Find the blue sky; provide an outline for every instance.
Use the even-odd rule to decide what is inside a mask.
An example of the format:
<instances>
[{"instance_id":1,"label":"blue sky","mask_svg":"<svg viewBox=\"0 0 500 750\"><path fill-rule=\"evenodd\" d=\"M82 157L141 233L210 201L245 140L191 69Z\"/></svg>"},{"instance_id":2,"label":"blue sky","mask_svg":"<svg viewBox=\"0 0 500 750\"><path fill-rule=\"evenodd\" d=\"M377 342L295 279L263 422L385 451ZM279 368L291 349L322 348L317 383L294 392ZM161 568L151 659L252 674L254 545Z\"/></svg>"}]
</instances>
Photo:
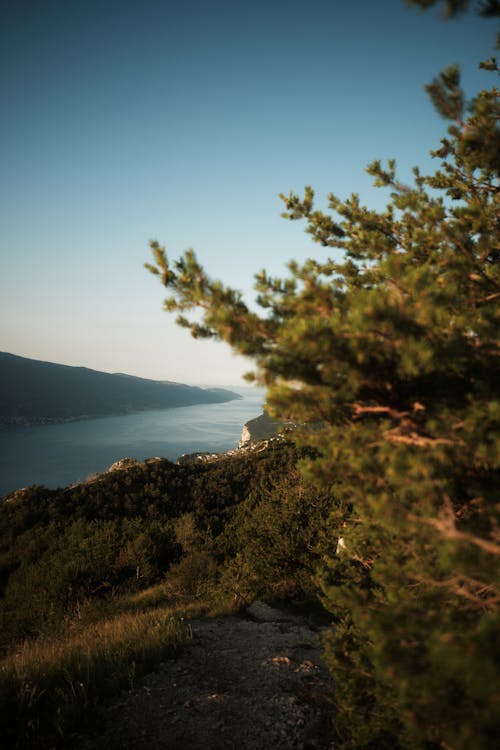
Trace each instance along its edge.
<instances>
[{"instance_id":1,"label":"blue sky","mask_svg":"<svg viewBox=\"0 0 500 750\"><path fill-rule=\"evenodd\" d=\"M381 206L387 197L373 187L363 168L373 159L396 157L404 178L414 163L429 168L428 150L437 145L447 125L436 116L422 88L449 62L461 63L465 87L471 95L492 78L477 69L477 62L493 53L494 25L471 14L445 24L436 10L425 13L405 7L403 0L233 2L190 0L5 0L0 19L0 350L44 360L185 382L236 385L252 364L232 355L223 344L195 341L162 310L163 288L141 266L149 259L148 240L158 239L174 257L191 246L212 275L252 296L252 274L264 267L274 274L284 273L287 260L325 252L309 240L302 225L282 220L279 194L314 186L320 207L330 191L344 197L356 190L369 206Z\"/></svg>"}]
</instances>

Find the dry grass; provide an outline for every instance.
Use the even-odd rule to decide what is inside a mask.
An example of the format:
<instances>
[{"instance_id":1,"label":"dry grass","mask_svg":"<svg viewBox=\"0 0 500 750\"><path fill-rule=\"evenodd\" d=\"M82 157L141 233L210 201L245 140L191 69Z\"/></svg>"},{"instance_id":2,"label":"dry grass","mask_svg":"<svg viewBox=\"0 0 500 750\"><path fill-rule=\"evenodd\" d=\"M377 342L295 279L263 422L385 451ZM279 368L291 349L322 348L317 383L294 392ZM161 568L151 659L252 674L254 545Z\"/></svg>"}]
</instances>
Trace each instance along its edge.
<instances>
[{"instance_id":1,"label":"dry grass","mask_svg":"<svg viewBox=\"0 0 500 750\"><path fill-rule=\"evenodd\" d=\"M65 635L57 640L44 639L26 643L10 654L0 664L0 718L4 740L3 747L21 748L34 747L38 748L51 747L70 737L82 722L96 717L98 705L104 698L133 688L136 681L161 660L173 656L178 648L190 638L190 628L183 622L182 613L174 606L159 605L160 591L152 589L149 595L144 591L136 601L117 601L117 610L122 612L85 626L69 627Z\"/></svg>"}]
</instances>

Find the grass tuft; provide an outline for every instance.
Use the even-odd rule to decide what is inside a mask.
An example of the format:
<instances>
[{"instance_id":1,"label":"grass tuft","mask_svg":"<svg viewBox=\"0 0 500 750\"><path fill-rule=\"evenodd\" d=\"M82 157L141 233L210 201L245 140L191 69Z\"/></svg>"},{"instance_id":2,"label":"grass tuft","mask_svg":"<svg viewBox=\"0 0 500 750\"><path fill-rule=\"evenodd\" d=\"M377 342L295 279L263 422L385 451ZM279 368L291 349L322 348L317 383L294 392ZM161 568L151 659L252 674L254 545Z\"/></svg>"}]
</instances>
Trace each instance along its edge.
<instances>
[{"instance_id":1,"label":"grass tuft","mask_svg":"<svg viewBox=\"0 0 500 750\"><path fill-rule=\"evenodd\" d=\"M69 739L83 722L98 718L98 707L102 700L123 690L132 690L139 679L163 659L174 656L177 649L191 638L190 629L172 606L147 611L120 614L103 621L91 624L77 633L68 632L65 637L54 640L45 639L26 643L3 659L0 665L0 718L5 748L40 748L51 747Z\"/></svg>"}]
</instances>

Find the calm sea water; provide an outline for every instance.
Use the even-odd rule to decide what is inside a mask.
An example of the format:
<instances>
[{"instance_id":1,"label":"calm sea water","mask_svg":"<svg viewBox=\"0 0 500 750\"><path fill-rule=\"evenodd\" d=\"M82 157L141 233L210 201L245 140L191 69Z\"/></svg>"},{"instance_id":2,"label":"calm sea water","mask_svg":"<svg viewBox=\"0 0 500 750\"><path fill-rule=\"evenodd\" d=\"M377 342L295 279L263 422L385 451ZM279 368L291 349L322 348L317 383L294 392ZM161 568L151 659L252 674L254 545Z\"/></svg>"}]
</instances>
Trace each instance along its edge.
<instances>
[{"instance_id":1,"label":"calm sea water","mask_svg":"<svg viewBox=\"0 0 500 750\"><path fill-rule=\"evenodd\" d=\"M53 488L84 480L91 474L105 470L114 462L124 457L131 457L140 460L153 456L159 456L174 460L184 453L212 451L220 452L237 447L243 426L249 420L260 415L264 398L263 390L251 388L233 388L243 399L220 404L200 405L164 410L143 412L126 416L112 417L53 425L19 428L0 431L0 496L17 488L40 484Z\"/></svg>"}]
</instances>

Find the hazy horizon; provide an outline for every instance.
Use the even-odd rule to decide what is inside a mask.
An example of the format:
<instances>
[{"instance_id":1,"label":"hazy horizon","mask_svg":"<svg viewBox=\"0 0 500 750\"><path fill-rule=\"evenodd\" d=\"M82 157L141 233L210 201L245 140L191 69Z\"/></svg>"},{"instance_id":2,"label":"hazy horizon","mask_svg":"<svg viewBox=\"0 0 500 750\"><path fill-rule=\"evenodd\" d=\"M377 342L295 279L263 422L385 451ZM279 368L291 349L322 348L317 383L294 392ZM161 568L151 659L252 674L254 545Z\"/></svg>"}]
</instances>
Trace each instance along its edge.
<instances>
[{"instance_id":1,"label":"hazy horizon","mask_svg":"<svg viewBox=\"0 0 500 750\"><path fill-rule=\"evenodd\" d=\"M238 390L265 391L266 389L246 381L226 384L202 382L189 382L150 378L143 379L159 382L188 385L206 389L211 388L220 387L228 389L232 387ZM142 378L143 376L132 375L126 372L114 370L98 370L93 367L88 367L85 363L73 364L69 365L65 363L57 362L31 357L27 357L11 352L0 350L0 355L5 354L10 355L48 364L62 365L68 367L81 368L113 375L123 375L127 377L135 377Z\"/></svg>"},{"instance_id":2,"label":"hazy horizon","mask_svg":"<svg viewBox=\"0 0 500 750\"><path fill-rule=\"evenodd\" d=\"M252 368L252 362L233 356L224 344L194 340L162 310L163 288L142 266L149 258L148 241L156 238L174 258L191 246L211 275L240 290L252 301L253 274L265 267L273 277L285 274L286 261L325 254L304 232L304 225L283 221L278 193L301 192L308 183L315 188L319 207L324 207L329 191L343 198L355 190L369 207L381 208L389 194L373 188L364 167L374 159L397 158L401 180L410 179L413 164L432 170L429 150L438 146L448 127L435 113L422 87L450 63L460 63L467 95L491 84L491 75L478 69L478 62L493 53L494 28L471 12L451 22L440 21L438 9L425 13L405 7L403 0L350 3L281 1L252 3L146 0L70 3L60 0L4 2L0 32L0 94L2 98L0 208L0 348L20 356L74 366L192 384L245 386L240 376Z\"/></svg>"}]
</instances>

